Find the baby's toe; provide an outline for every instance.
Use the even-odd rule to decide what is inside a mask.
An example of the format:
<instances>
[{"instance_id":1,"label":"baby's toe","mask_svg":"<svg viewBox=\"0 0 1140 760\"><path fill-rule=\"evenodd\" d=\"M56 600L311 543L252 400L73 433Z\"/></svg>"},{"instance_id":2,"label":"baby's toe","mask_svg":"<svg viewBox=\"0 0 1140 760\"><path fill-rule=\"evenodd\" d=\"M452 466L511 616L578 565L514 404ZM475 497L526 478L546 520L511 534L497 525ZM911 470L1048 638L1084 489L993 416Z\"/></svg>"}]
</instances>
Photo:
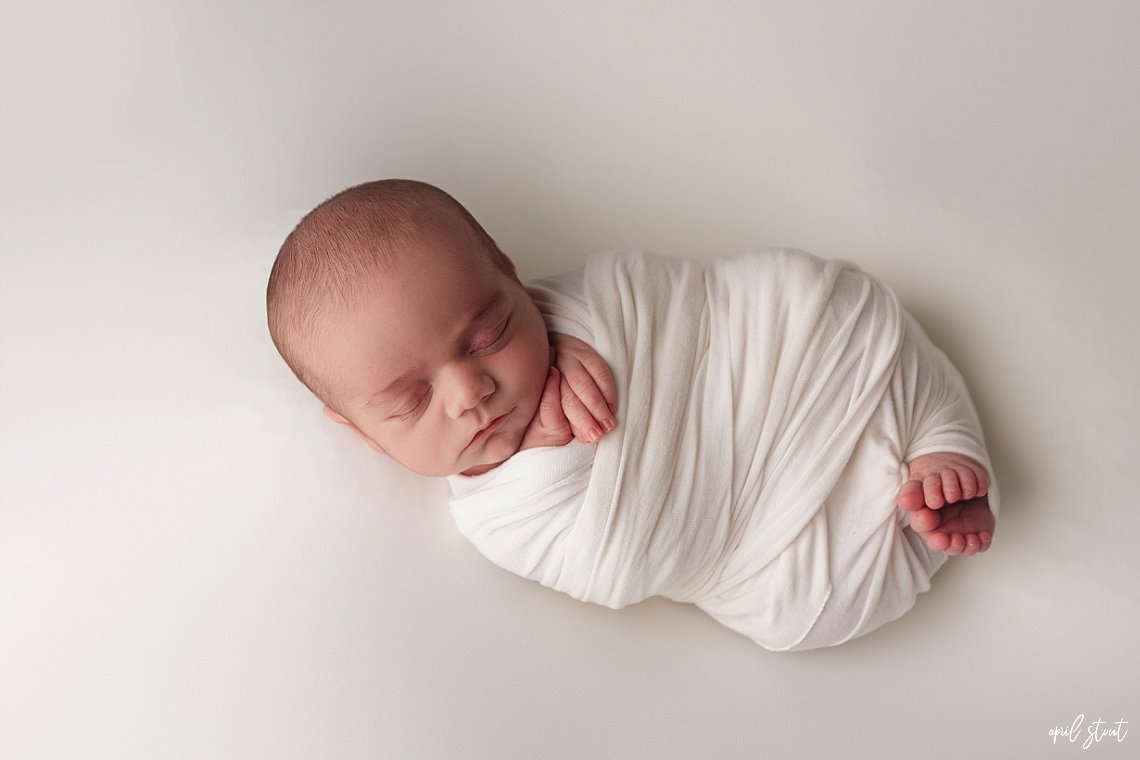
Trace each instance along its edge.
<instances>
[{"instance_id":1,"label":"baby's toe","mask_svg":"<svg viewBox=\"0 0 1140 760\"><path fill-rule=\"evenodd\" d=\"M933 509L940 509L946 502L943 493L942 479L940 471L932 472L926 474L923 480L923 488L925 499L925 505Z\"/></svg>"},{"instance_id":2,"label":"baby's toe","mask_svg":"<svg viewBox=\"0 0 1140 760\"><path fill-rule=\"evenodd\" d=\"M942 489L943 495L947 503L954 503L962 498L962 491L956 471L950 467L940 472L941 477Z\"/></svg>"},{"instance_id":3,"label":"baby's toe","mask_svg":"<svg viewBox=\"0 0 1140 760\"><path fill-rule=\"evenodd\" d=\"M931 532L927 537L928 547L933 551L946 551L950 544L950 538L946 533L939 531Z\"/></svg>"},{"instance_id":4,"label":"baby's toe","mask_svg":"<svg viewBox=\"0 0 1140 760\"><path fill-rule=\"evenodd\" d=\"M984 552L988 550L992 543L992 534L986 532L982 532L978 534L979 536L979 540L981 545L979 551Z\"/></svg>"},{"instance_id":5,"label":"baby's toe","mask_svg":"<svg viewBox=\"0 0 1140 760\"><path fill-rule=\"evenodd\" d=\"M915 511L910 516L910 525L912 529L920 533L929 533L938 527L941 523L941 516L936 512L927 508L923 507Z\"/></svg>"},{"instance_id":6,"label":"baby's toe","mask_svg":"<svg viewBox=\"0 0 1140 760\"><path fill-rule=\"evenodd\" d=\"M956 556L962 554L966 546L965 539L962 534L953 534L950 538L950 543L946 550L948 554Z\"/></svg>"},{"instance_id":7,"label":"baby's toe","mask_svg":"<svg viewBox=\"0 0 1140 760\"><path fill-rule=\"evenodd\" d=\"M976 492L975 496L984 496L988 491L988 484L989 486L988 476L984 469L971 468L976 478L977 484Z\"/></svg>"},{"instance_id":8,"label":"baby's toe","mask_svg":"<svg viewBox=\"0 0 1140 760\"><path fill-rule=\"evenodd\" d=\"M906 511L914 511L919 509L925 505L923 493L923 485L922 481L916 480L909 480L901 486L898 502L899 507Z\"/></svg>"},{"instance_id":9,"label":"baby's toe","mask_svg":"<svg viewBox=\"0 0 1140 760\"><path fill-rule=\"evenodd\" d=\"M968 500L974 498L978 493L978 482L973 470L968 467L963 466L955 468L961 488L961 492L962 498Z\"/></svg>"},{"instance_id":10,"label":"baby's toe","mask_svg":"<svg viewBox=\"0 0 1140 760\"><path fill-rule=\"evenodd\" d=\"M965 547L963 551L963 556L972 556L981 551L981 543L979 537L975 534L967 534L965 537Z\"/></svg>"}]
</instances>

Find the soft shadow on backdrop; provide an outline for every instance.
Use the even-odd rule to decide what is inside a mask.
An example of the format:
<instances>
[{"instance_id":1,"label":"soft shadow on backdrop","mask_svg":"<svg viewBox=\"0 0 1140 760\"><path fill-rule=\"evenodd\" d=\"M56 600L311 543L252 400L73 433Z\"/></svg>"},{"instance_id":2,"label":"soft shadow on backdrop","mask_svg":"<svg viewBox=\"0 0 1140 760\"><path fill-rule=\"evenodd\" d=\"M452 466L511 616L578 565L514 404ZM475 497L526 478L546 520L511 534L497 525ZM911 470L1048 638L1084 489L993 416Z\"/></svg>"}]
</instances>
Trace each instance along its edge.
<instances>
[{"instance_id":1,"label":"soft shadow on backdrop","mask_svg":"<svg viewBox=\"0 0 1140 760\"><path fill-rule=\"evenodd\" d=\"M1053 742L1048 730L1078 718L1139 721L1137 501L1126 474L1137 460L1140 194L1138 7L1133 3L901 2L527 3L491 2L84 3L0 5L0 727L5 756L110 758L639 757L883 757L917 747L930 756L1084 756L1080 743ZM405 473L327 419L274 353L264 323L264 285L277 246L305 210L344 186L383 176L417 177L446 187L471 209L529 278L579 265L590 252L624 247L703 258L780 244L853 260L888 281L966 376L984 423L1005 502L991 553L949 563L909 616L841 648L771 655L691 609L656 599L618 613L582 604L493 568L452 530L443 486ZM1140 735L1102 741L1086 752L1122 754Z\"/></svg>"}]
</instances>

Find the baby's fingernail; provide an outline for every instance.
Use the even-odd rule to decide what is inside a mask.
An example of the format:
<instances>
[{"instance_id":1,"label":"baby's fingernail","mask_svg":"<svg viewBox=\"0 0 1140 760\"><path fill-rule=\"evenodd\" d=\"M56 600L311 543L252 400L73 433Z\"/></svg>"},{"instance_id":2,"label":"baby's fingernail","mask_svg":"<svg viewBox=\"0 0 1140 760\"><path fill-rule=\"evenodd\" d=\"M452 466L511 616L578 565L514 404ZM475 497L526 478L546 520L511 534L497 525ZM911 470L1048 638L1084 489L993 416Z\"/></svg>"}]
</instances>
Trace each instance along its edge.
<instances>
[{"instance_id":1,"label":"baby's fingernail","mask_svg":"<svg viewBox=\"0 0 1140 760\"><path fill-rule=\"evenodd\" d=\"M609 432L613 430L615 426L615 423L613 419L607 419L602 421L602 427L605 432Z\"/></svg>"},{"instance_id":2,"label":"baby's fingernail","mask_svg":"<svg viewBox=\"0 0 1140 760\"><path fill-rule=\"evenodd\" d=\"M590 442L597 442L600 438L600 434L596 428L590 428L588 431L587 436Z\"/></svg>"}]
</instances>

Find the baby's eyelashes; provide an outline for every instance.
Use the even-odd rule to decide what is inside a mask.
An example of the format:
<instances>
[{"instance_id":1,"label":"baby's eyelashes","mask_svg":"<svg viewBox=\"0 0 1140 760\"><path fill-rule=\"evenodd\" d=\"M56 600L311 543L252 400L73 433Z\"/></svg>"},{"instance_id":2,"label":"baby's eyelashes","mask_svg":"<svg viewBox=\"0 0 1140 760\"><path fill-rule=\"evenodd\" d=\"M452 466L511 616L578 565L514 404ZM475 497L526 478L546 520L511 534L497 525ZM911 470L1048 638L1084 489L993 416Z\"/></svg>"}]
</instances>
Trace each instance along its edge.
<instances>
[{"instance_id":1,"label":"baby's eyelashes","mask_svg":"<svg viewBox=\"0 0 1140 760\"><path fill-rule=\"evenodd\" d=\"M505 341L511 321L509 314L503 321L491 329L483 333L472 348L471 353L474 355L485 355L493 352L502 346Z\"/></svg>"},{"instance_id":2,"label":"baby's eyelashes","mask_svg":"<svg viewBox=\"0 0 1140 760\"><path fill-rule=\"evenodd\" d=\"M402 412L398 412L391 417L391 419L402 421L409 419L427 405L432 392L432 388L427 388L426 390L413 396L413 401L414 405L406 411Z\"/></svg>"}]
</instances>

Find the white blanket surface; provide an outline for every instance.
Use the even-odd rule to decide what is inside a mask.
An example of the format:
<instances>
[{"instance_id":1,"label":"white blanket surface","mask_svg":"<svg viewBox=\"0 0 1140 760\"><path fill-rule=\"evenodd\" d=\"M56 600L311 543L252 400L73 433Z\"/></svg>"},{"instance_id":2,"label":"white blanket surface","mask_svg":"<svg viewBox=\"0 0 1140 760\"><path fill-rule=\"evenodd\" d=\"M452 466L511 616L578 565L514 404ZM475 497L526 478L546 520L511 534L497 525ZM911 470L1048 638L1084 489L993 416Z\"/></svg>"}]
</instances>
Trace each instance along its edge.
<instances>
[{"instance_id":1,"label":"white blanket surface","mask_svg":"<svg viewBox=\"0 0 1140 760\"><path fill-rule=\"evenodd\" d=\"M451 478L451 512L458 528L485 556L503 568L583 600L618 609L656 595L696 604L711 616L770 650L830 646L869 631L909 610L946 556L928 551L895 504L910 459L933 451L957 451L982 462L993 476L977 417L960 375L926 337L889 288L848 261L822 259L796 249L769 249L707 264L638 252L595 254L585 265L581 294L568 295L553 277L530 285L553 330L564 314L579 313L594 346L611 368L619 395L618 426L598 443L525 450L483 476ZM989 496L996 515L999 502L995 483Z\"/></svg>"}]
</instances>

